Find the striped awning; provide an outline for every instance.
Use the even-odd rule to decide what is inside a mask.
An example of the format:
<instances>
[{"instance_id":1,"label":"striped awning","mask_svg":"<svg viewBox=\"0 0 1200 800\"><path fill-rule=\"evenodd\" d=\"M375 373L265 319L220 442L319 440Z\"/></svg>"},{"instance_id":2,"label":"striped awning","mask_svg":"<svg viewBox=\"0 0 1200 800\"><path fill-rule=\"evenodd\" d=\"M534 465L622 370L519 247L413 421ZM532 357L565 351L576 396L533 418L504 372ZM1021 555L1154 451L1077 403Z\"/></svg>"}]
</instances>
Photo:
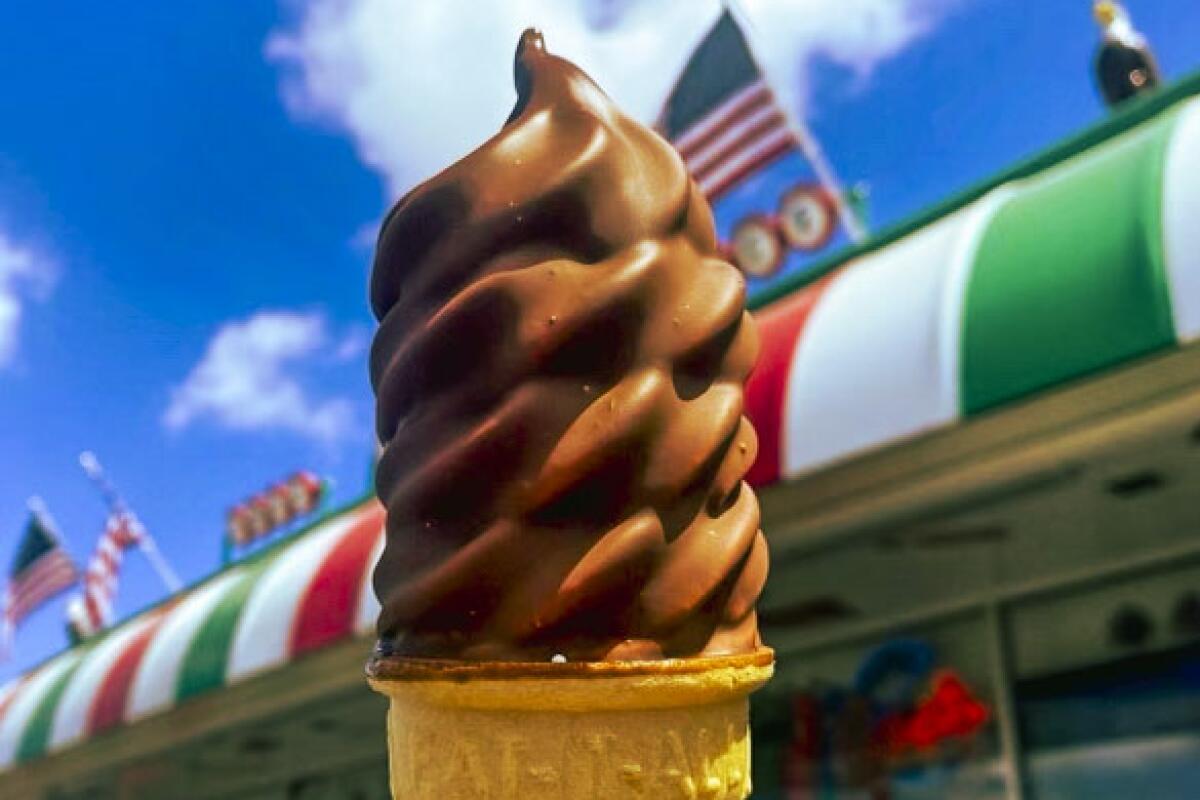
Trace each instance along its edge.
<instances>
[{"instance_id":1,"label":"striped awning","mask_svg":"<svg viewBox=\"0 0 1200 800\"><path fill-rule=\"evenodd\" d=\"M378 610L369 576L382 546L383 510L373 499L332 514L283 545L237 565L125 623L105 635L62 654L0 689L0 771L78 744L107 729L167 711L190 698L220 689L284 665L304 654L372 629Z\"/></svg>"},{"instance_id":2,"label":"striped awning","mask_svg":"<svg viewBox=\"0 0 1200 800\"><path fill-rule=\"evenodd\" d=\"M976 201L877 250L850 261L818 281L757 311L763 350L748 389L747 407L760 438L760 454L750 478L759 485L798 476L872 449L937 429L1046 389L1200 337L1200 99L1191 99L1041 172L996 187Z\"/></svg>"}]
</instances>

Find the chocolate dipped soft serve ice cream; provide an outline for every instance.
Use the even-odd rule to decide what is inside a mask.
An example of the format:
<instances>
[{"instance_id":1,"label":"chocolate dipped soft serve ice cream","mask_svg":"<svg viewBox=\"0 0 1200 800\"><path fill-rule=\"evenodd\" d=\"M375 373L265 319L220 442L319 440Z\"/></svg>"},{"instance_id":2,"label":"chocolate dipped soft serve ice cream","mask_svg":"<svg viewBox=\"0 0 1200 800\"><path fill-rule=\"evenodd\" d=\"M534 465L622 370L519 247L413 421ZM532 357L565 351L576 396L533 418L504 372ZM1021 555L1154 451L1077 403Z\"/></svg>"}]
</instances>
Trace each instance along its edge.
<instances>
[{"instance_id":1,"label":"chocolate dipped soft serve ice cream","mask_svg":"<svg viewBox=\"0 0 1200 800\"><path fill-rule=\"evenodd\" d=\"M751 791L747 696L770 678L773 653L760 645L753 608L768 568L755 497L741 479L755 457L755 434L742 415L743 385L758 348L739 273L717 257L711 214L671 146L617 111L599 89L574 66L547 53L540 36L527 30L516 53L518 102L508 122L490 142L403 198L384 223L372 279L372 303L381 323L370 358L383 450L376 485L388 511L387 543L374 577L381 604L380 645L367 670L372 687L389 697L388 742L392 796L409 800L683 796L742 799Z\"/></svg>"},{"instance_id":2,"label":"chocolate dipped soft serve ice cream","mask_svg":"<svg viewBox=\"0 0 1200 800\"><path fill-rule=\"evenodd\" d=\"M711 212L671 145L617 110L598 87L574 65L547 52L539 33L524 33L514 63L519 99L506 125L482 147L406 195L389 214L379 240L371 284L372 306L381 323L371 354L371 376L378 400L377 432L385 447L377 470L377 490L388 511L387 543L373 580L383 608L378 630L382 655L474 661L637 661L749 653L760 647L754 607L767 573L767 555L756 498L742 479L756 455L756 438L743 412L743 384L756 358L757 341L740 272L718 257Z\"/></svg>"}]
</instances>

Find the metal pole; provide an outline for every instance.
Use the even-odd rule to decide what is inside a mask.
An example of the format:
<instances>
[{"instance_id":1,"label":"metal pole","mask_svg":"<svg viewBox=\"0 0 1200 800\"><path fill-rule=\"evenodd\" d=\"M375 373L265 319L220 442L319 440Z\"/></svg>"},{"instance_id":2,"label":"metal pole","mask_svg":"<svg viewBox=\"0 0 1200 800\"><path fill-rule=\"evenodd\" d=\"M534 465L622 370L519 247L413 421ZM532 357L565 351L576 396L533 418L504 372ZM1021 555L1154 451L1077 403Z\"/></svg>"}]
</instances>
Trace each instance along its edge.
<instances>
[{"instance_id":1,"label":"metal pole","mask_svg":"<svg viewBox=\"0 0 1200 800\"><path fill-rule=\"evenodd\" d=\"M98 489L113 512L122 512L126 510L124 502L114 486L108 478L94 453L90 451L83 451L79 457L79 463L89 478Z\"/></svg>"},{"instance_id":2,"label":"metal pole","mask_svg":"<svg viewBox=\"0 0 1200 800\"><path fill-rule=\"evenodd\" d=\"M104 471L94 452L84 450L79 457L80 465L88 476L97 487L114 514L132 514L121 496ZM182 582L158 549L156 542L142 524L141 534L138 538L139 548L155 570L169 592L174 593L182 589Z\"/></svg>"},{"instance_id":3,"label":"metal pole","mask_svg":"<svg viewBox=\"0 0 1200 800\"><path fill-rule=\"evenodd\" d=\"M145 556L154 568L168 590L173 594L179 591L182 587L182 582L159 551L155 542L148 533L139 539L139 547Z\"/></svg>"},{"instance_id":4,"label":"metal pole","mask_svg":"<svg viewBox=\"0 0 1200 800\"><path fill-rule=\"evenodd\" d=\"M1000 757L1005 781L1005 797L1009 800L1025 800L1026 785L1024 765L1017 724L1017 711L1013 694L1010 658L1011 650L1004 614L998 602L992 601L986 605L985 622L989 637L989 657L995 694L996 717L1001 749Z\"/></svg>"},{"instance_id":5,"label":"metal pole","mask_svg":"<svg viewBox=\"0 0 1200 800\"><path fill-rule=\"evenodd\" d=\"M866 228L848 202L843 188L836 174L827 160L818 142L788 103L780 102L779 106L786 122L802 151L811 164L819 182L829 191L848 236L855 244L860 243L867 238ZM743 27L748 35L747 42L750 47L750 54L758 69L763 81L774 96L781 99L786 96L777 91L768 71L764 68L754 51L752 40L757 35L754 23L741 7L739 0L723 0L723 5Z\"/></svg>"}]
</instances>

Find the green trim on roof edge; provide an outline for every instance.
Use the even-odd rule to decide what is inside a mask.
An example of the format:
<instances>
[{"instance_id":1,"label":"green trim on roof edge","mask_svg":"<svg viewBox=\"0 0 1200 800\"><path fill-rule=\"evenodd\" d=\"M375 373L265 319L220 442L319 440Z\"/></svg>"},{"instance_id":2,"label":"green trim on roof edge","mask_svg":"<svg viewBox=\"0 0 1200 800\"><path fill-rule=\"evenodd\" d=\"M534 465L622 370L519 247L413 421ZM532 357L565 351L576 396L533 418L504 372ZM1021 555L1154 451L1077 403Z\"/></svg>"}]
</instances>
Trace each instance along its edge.
<instances>
[{"instance_id":1,"label":"green trim on roof edge","mask_svg":"<svg viewBox=\"0 0 1200 800\"><path fill-rule=\"evenodd\" d=\"M993 176L950 196L943 201L885 228L860 244L839 250L817 261L801 273L750 296L746 304L750 310L757 310L801 289L826 275L845 263L886 246L977 200L1000 185L1036 174L1141 124L1189 97L1200 94L1200 71L1181 79L1155 93L1129 101L1124 109Z\"/></svg>"}]
</instances>

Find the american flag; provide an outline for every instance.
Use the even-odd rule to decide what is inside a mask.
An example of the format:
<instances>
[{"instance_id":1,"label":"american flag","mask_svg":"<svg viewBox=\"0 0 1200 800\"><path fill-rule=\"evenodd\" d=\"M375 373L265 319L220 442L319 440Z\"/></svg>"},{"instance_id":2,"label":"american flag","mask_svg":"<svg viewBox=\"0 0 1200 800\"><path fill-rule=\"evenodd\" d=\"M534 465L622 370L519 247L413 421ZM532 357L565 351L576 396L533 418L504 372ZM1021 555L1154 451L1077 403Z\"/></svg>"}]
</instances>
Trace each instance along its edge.
<instances>
[{"instance_id":1,"label":"american flag","mask_svg":"<svg viewBox=\"0 0 1200 800\"><path fill-rule=\"evenodd\" d=\"M742 30L729 12L725 11L694 52L667 100L657 126L680 153L697 184L710 201L715 199L773 161L798 148L800 143L755 62Z\"/></svg>"},{"instance_id":2,"label":"american flag","mask_svg":"<svg viewBox=\"0 0 1200 800\"><path fill-rule=\"evenodd\" d=\"M4 599L3 628L0 652L6 650L16 626L36 608L75 584L78 578L76 566L62 546L60 538L43 506L36 499L30 501L31 515L9 572L9 578Z\"/></svg>"},{"instance_id":3,"label":"american flag","mask_svg":"<svg viewBox=\"0 0 1200 800\"><path fill-rule=\"evenodd\" d=\"M113 616L112 605L119 583L119 573L124 551L143 542L146 534L141 522L130 511L114 511L109 517L83 579L83 592L71 602L68 611L68 622L77 637L86 638L102 630L110 624Z\"/></svg>"}]
</instances>

